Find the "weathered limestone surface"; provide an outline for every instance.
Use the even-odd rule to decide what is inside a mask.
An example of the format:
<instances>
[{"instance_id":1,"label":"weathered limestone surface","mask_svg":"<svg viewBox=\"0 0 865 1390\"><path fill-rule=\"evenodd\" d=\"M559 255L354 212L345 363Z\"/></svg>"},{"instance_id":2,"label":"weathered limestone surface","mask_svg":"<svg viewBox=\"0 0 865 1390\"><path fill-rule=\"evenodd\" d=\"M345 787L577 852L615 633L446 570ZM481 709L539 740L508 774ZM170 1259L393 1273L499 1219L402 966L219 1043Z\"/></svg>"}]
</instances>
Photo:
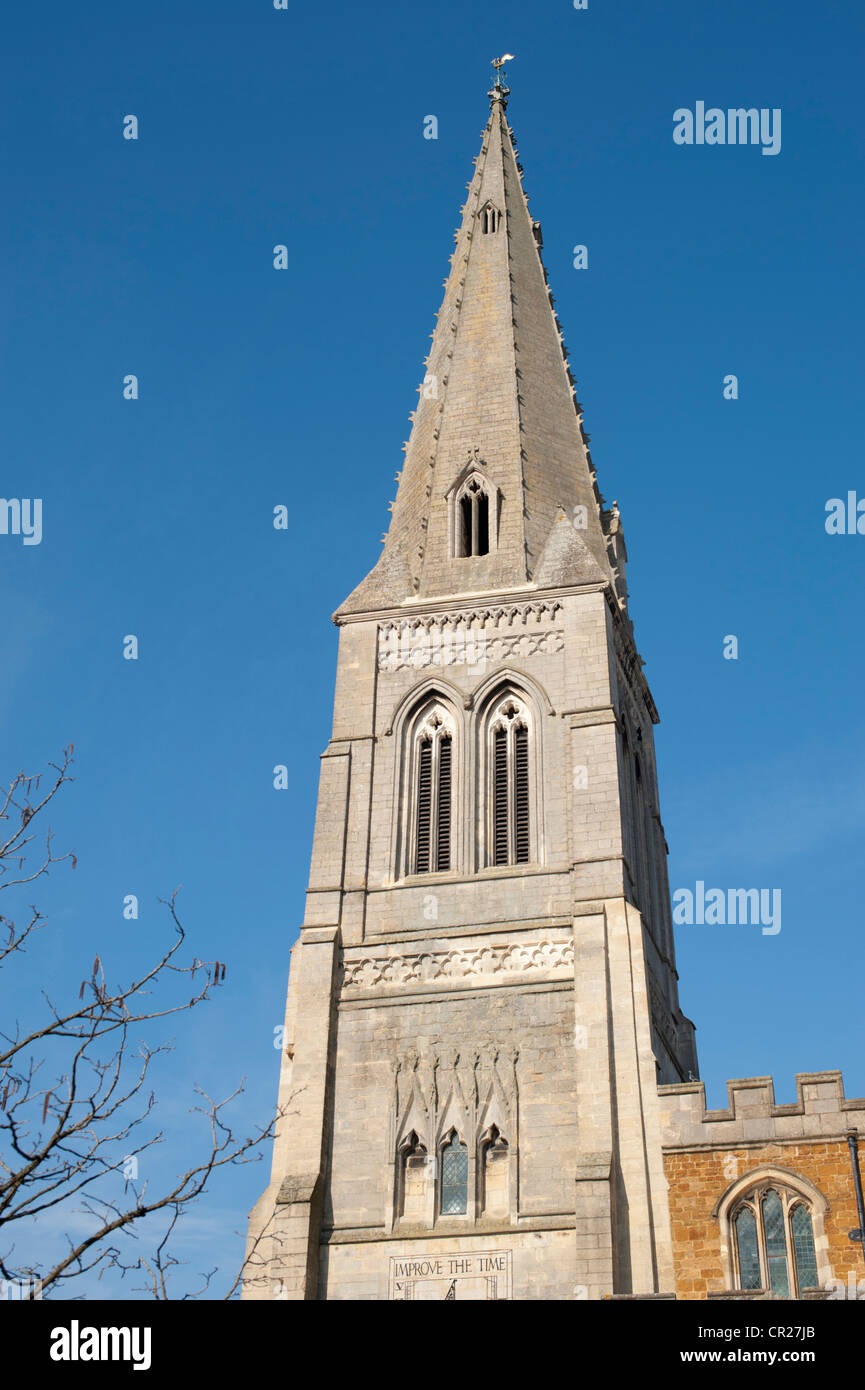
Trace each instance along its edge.
<instances>
[{"instance_id":1,"label":"weathered limestone surface","mask_svg":"<svg viewBox=\"0 0 865 1390\"><path fill-rule=\"evenodd\" d=\"M245 1297L303 1299L578 1298L668 1292L675 1282L657 1084L684 1080L697 1069L692 1026L680 1011L652 733L657 716L632 638L620 517L600 496L540 255L540 230L528 210L505 113L507 92L496 87L447 282L383 555L336 615L340 636L332 738L324 754L304 925L292 962L280 1098L283 1107L270 1184L252 1215ZM486 712L512 692L529 733L530 861L493 864ZM411 860L415 718L424 701L433 702L453 737L450 868L420 874ZM455 550L456 490L474 471L490 499L490 552L466 557ZM442 1210L442 1145L453 1132L467 1148L466 1212Z\"/></svg>"}]
</instances>

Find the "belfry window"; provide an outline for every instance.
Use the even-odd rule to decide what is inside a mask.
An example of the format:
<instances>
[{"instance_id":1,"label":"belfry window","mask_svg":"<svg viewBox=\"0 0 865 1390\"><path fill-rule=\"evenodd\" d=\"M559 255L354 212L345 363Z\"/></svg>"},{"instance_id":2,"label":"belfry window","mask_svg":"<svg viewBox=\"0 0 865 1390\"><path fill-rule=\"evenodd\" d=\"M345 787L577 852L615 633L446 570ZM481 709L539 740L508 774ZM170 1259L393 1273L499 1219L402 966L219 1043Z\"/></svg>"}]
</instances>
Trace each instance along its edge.
<instances>
[{"instance_id":1,"label":"belfry window","mask_svg":"<svg viewBox=\"0 0 865 1390\"><path fill-rule=\"evenodd\" d=\"M499 226L500 214L498 209L492 203L488 203L481 211L480 217L482 234L489 234L497 232Z\"/></svg>"},{"instance_id":2,"label":"belfry window","mask_svg":"<svg viewBox=\"0 0 865 1390\"><path fill-rule=\"evenodd\" d=\"M811 1210L801 1195L773 1182L753 1189L740 1199L731 1215L731 1225L734 1235L736 1286L744 1290L767 1289L783 1297L798 1298L804 1288L817 1286L818 1279Z\"/></svg>"},{"instance_id":3,"label":"belfry window","mask_svg":"<svg viewBox=\"0 0 865 1390\"><path fill-rule=\"evenodd\" d=\"M491 849L490 862L495 865L528 863L530 858L529 748L529 729L523 709L512 697L502 702L491 724Z\"/></svg>"},{"instance_id":4,"label":"belfry window","mask_svg":"<svg viewBox=\"0 0 865 1390\"><path fill-rule=\"evenodd\" d=\"M501 491L487 472L487 465L477 447L469 451L469 457L445 494L448 507L449 554L454 558L485 556L496 551L498 547L501 508L504 500Z\"/></svg>"},{"instance_id":5,"label":"belfry window","mask_svg":"<svg viewBox=\"0 0 865 1390\"><path fill-rule=\"evenodd\" d=\"M449 870L451 863L452 774L452 736L438 710L434 710L421 728L416 747L416 782L414 872L421 873Z\"/></svg>"},{"instance_id":6,"label":"belfry window","mask_svg":"<svg viewBox=\"0 0 865 1390\"><path fill-rule=\"evenodd\" d=\"M479 479L473 477L467 483L458 500L458 518L459 532L458 555L466 557L471 556L481 556L489 553L489 498L487 492Z\"/></svg>"},{"instance_id":7,"label":"belfry window","mask_svg":"<svg viewBox=\"0 0 865 1390\"><path fill-rule=\"evenodd\" d=\"M442 1215L466 1214L467 1208L468 1186L468 1149L454 1129L441 1151L441 1194L440 1207Z\"/></svg>"}]
</instances>

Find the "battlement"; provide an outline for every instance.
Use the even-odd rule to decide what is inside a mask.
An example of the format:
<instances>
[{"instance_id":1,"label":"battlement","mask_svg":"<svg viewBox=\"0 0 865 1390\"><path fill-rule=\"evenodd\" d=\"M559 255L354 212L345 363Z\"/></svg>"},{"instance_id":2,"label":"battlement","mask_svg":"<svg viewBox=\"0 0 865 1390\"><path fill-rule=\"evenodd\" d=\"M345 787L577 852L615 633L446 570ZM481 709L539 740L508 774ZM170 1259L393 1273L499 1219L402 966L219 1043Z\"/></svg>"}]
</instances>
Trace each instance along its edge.
<instances>
[{"instance_id":1,"label":"battlement","mask_svg":"<svg viewBox=\"0 0 865 1390\"><path fill-rule=\"evenodd\" d=\"M658 1088L661 1110L662 1142L665 1149L721 1146L772 1141L839 1137L854 1129L865 1135L865 1098L845 1098L842 1072L834 1071L796 1074L797 1101L789 1104L776 1104L772 1077L754 1077L727 1081L728 1105L726 1109L707 1110L704 1082L663 1085Z\"/></svg>"}]
</instances>

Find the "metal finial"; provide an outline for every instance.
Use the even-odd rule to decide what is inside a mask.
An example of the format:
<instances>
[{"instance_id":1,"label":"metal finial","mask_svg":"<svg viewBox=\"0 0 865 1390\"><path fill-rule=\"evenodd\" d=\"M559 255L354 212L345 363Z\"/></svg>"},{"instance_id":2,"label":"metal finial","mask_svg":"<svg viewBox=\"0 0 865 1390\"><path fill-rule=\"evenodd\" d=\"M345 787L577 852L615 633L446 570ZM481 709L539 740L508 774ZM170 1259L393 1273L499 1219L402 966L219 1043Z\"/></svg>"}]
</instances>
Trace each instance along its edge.
<instances>
[{"instance_id":1,"label":"metal finial","mask_svg":"<svg viewBox=\"0 0 865 1390\"><path fill-rule=\"evenodd\" d=\"M505 88L507 84L507 75L505 69L505 65L507 61L514 60L515 55L507 53L500 57L491 60L494 71L494 86Z\"/></svg>"}]
</instances>

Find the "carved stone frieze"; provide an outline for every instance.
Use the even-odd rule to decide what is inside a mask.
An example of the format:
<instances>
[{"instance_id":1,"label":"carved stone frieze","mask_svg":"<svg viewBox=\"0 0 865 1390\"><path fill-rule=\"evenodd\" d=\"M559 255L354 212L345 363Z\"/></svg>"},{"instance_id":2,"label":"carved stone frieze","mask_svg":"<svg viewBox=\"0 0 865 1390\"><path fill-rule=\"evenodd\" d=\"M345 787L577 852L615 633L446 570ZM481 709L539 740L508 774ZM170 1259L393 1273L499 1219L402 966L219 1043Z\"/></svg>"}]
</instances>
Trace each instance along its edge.
<instances>
[{"instance_id":1,"label":"carved stone frieze","mask_svg":"<svg viewBox=\"0 0 865 1390\"><path fill-rule=\"evenodd\" d=\"M574 951L572 938L563 940L543 939L534 941L486 944L478 946L422 951L415 954L369 955L345 961L343 987L347 989L367 989L381 986L475 981L479 978L512 974L525 975L537 972L573 967Z\"/></svg>"},{"instance_id":2,"label":"carved stone frieze","mask_svg":"<svg viewBox=\"0 0 865 1390\"><path fill-rule=\"evenodd\" d=\"M561 607L555 600L468 610L382 623L379 628L378 649L378 667L383 671L464 665L480 667L487 663L562 651L564 643L563 631L556 618Z\"/></svg>"}]
</instances>

